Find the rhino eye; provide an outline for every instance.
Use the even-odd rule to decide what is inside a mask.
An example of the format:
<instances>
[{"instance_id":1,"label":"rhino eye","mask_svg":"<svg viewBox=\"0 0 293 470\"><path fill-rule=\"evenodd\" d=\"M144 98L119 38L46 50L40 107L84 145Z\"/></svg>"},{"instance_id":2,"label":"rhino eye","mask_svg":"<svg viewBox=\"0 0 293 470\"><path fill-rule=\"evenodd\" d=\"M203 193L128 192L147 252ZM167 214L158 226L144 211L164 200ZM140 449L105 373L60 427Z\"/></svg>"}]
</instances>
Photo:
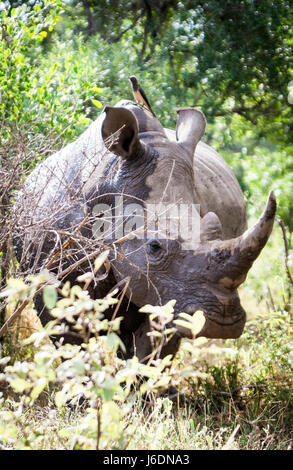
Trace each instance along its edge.
<instances>
[{"instance_id":1,"label":"rhino eye","mask_svg":"<svg viewBox=\"0 0 293 470\"><path fill-rule=\"evenodd\" d=\"M150 249L152 253L157 253L161 250L162 246L160 242L157 240L152 240L149 244Z\"/></svg>"}]
</instances>

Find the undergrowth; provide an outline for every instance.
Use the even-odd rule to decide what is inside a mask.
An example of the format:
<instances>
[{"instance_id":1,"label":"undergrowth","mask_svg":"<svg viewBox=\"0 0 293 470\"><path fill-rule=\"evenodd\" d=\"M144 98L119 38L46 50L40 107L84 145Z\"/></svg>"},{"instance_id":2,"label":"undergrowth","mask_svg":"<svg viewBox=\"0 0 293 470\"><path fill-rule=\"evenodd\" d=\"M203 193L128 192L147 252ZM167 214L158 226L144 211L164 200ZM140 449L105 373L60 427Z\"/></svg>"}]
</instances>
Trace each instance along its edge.
<instances>
[{"instance_id":1,"label":"undergrowth","mask_svg":"<svg viewBox=\"0 0 293 470\"><path fill-rule=\"evenodd\" d=\"M108 306L117 302L115 293L103 299L94 300L79 286L65 286L61 292L60 301L54 293L58 287L43 273L28 280L12 280L1 295L11 303L30 295L42 285L45 299L55 320L27 338L24 334L16 336L12 328L1 347L0 441L3 448L27 449L155 449L163 450L178 449L263 449L291 449L293 441L293 415L292 378L293 354L292 316L285 310L277 310L269 315L258 314L248 321L243 335L237 340L208 340L204 338L184 340L175 358L167 357L162 360L155 357L147 364L141 364L136 357L126 361L116 351L124 349L118 335L121 317L109 321L102 314ZM68 327L65 320L73 325L77 334L82 333L85 340L81 346L61 344L56 348L49 339L51 335L63 333ZM142 309L159 322L169 321L172 316L174 302L169 302L165 307L155 308L149 306ZM191 319L190 326L194 333L202 320L198 311ZM154 345L164 340L164 335L153 328Z\"/></svg>"}]
</instances>

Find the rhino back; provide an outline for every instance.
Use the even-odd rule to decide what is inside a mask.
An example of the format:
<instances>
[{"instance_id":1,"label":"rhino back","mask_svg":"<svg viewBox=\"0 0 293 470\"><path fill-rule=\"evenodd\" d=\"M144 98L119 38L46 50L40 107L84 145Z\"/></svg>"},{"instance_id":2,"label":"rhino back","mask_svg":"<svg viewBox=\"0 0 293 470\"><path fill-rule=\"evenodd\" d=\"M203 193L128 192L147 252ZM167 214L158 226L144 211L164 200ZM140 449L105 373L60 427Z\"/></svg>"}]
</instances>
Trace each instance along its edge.
<instances>
[{"instance_id":1,"label":"rhino back","mask_svg":"<svg viewBox=\"0 0 293 470\"><path fill-rule=\"evenodd\" d=\"M201 217L210 211L215 212L218 216L222 224L224 240L235 237L243 233L247 227L245 200L239 184L232 170L221 156L209 146L201 141L198 145L195 152L194 167L195 190L201 209Z\"/></svg>"},{"instance_id":2,"label":"rhino back","mask_svg":"<svg viewBox=\"0 0 293 470\"><path fill-rule=\"evenodd\" d=\"M35 221L50 213L56 213L58 206L63 207L84 199L85 187L90 179L97 179L99 175L103 174L103 169L107 164L107 158L104 158L105 148L100 134L101 120L101 116L89 126L90 127L76 140L50 156L40 163L28 177L26 181L23 189L19 194L17 199L23 211L26 215L30 214Z\"/></svg>"},{"instance_id":3,"label":"rhino back","mask_svg":"<svg viewBox=\"0 0 293 470\"><path fill-rule=\"evenodd\" d=\"M209 212L213 212L217 214L221 222L223 230L223 238L228 239L236 237L244 232L247 228L246 207L243 194L239 184L232 170L222 157L213 149L208 145L201 141L197 145L195 152L194 165L194 175L195 191L197 202L200 206L200 213L202 217ZM176 141L176 132L173 130L165 129L166 134L171 141Z\"/></svg>"}]
</instances>

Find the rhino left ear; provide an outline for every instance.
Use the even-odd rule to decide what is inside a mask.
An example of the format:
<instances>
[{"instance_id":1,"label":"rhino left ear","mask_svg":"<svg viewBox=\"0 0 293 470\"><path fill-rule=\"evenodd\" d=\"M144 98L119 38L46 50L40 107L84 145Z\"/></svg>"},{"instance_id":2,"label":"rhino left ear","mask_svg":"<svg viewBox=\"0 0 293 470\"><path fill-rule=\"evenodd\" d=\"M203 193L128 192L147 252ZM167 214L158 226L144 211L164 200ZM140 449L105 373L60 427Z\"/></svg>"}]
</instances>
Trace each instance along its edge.
<instances>
[{"instance_id":1,"label":"rhino left ear","mask_svg":"<svg viewBox=\"0 0 293 470\"><path fill-rule=\"evenodd\" d=\"M196 146L200 140L205 131L206 125L206 120L204 114L199 110L195 108L185 107L187 108L180 108L176 109L178 116L176 128L176 138L179 144L183 146L188 153L193 157Z\"/></svg>"},{"instance_id":2,"label":"rhino left ear","mask_svg":"<svg viewBox=\"0 0 293 470\"><path fill-rule=\"evenodd\" d=\"M103 111L107 114L102 125L102 137L107 148L109 150L119 156L126 159L132 159L138 156L142 150L142 145L138 137L138 123L134 114L128 109L121 107L106 106Z\"/></svg>"}]
</instances>

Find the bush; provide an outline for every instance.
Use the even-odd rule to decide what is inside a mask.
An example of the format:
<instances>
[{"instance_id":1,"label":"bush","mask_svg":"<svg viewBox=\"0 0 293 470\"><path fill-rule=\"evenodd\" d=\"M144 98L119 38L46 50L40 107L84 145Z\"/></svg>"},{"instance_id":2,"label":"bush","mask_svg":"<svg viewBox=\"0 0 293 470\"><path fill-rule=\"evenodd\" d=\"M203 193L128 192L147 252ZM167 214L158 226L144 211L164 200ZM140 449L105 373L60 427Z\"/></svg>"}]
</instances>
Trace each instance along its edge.
<instances>
[{"instance_id":1,"label":"bush","mask_svg":"<svg viewBox=\"0 0 293 470\"><path fill-rule=\"evenodd\" d=\"M44 330L36 332L22 342L22 346L31 346L26 351L26 358L18 361L13 350L14 361L9 357L2 357L0 364L3 371L0 377L8 398L12 391L17 395L12 404L18 411L8 410L0 411L0 439L7 445L12 445L18 448L36 448L40 432L28 431L22 439L15 430L19 427L24 427L24 414L36 404L45 390L61 414L68 405L77 406L80 400L85 400L86 406L73 438L71 431L60 430L60 438L69 437L70 447L87 449L96 448L124 448L134 432L132 425L126 431L122 421L131 411L137 398L164 390L170 385L174 385L184 377L198 375L195 371L185 367L180 372L170 369L171 356L160 359L154 357L145 364L140 363L136 357L128 360L119 359L118 350L124 351L124 346L119 337L118 332L122 318L118 317L108 320L102 315L109 306L116 304L115 291L103 299L91 299L87 291L76 285L72 287L67 283L60 289L50 274L45 272L37 276L31 276L25 280L17 279L10 280L1 295L7 298L8 306L18 301L26 302L42 289L45 303L55 320L49 323ZM151 321L153 326L154 353L159 349L158 340L162 341L164 335L170 335L171 330L166 330L163 335L159 326L160 321L171 321L174 301L163 307L145 307L141 312L150 312ZM59 344L57 348L49 341L50 337L57 337L69 331L70 324L72 334L81 337L84 341L81 345ZM191 316L191 321L181 320L195 332L195 321ZM57 288L62 298L57 300Z\"/></svg>"},{"instance_id":2,"label":"bush","mask_svg":"<svg viewBox=\"0 0 293 470\"><path fill-rule=\"evenodd\" d=\"M38 3L33 9L24 6L13 9L9 17L4 9L1 14L2 37L0 43L0 61L1 65L0 84L1 94L0 119L3 124L1 132L1 139L4 144L13 139L14 128L26 130L32 136L40 134L44 136L76 136L91 122L87 115L91 109L101 105L97 98L101 91L97 86L96 81L93 76L93 67L90 74L86 72L85 61L79 63L79 53L75 55L71 52L64 51L60 60L56 60L56 51L49 62L45 60L46 52L43 44L51 33L60 19L61 8L55 1L47 1L42 9Z\"/></svg>"},{"instance_id":3,"label":"bush","mask_svg":"<svg viewBox=\"0 0 293 470\"><path fill-rule=\"evenodd\" d=\"M194 341L186 340L173 363L170 356L158 360L156 353L164 337L161 326L172 319L174 300L163 307L146 306L141 310L150 315L154 348L152 359L146 364L141 364L136 357L125 361L120 354L125 349L119 337L120 316L109 320L104 317L104 310L117 304L115 291L103 299L91 299L87 291L76 285L71 287L67 282L61 290L56 279L45 272L26 279L10 280L1 295L7 299L9 305L30 300L39 289L43 290L44 301L55 319L44 328L18 343L13 349L2 349L0 364L2 396L0 400L0 439L4 448L31 449L51 448L94 449L157 448L161 449L288 448L293 419L292 380L292 326L289 313L276 311L273 318L256 318L250 321L243 336L236 341L215 341L199 338ZM73 333L85 339L81 345L59 344L57 349L48 338L67 332L70 324ZM201 326L201 314L188 318L184 313L178 321L189 327L195 334ZM172 401L164 394L169 387L176 387L181 393L176 392ZM156 436L149 430L156 427ZM61 298L57 300L57 290ZM164 333L172 334L170 329Z\"/></svg>"}]
</instances>

